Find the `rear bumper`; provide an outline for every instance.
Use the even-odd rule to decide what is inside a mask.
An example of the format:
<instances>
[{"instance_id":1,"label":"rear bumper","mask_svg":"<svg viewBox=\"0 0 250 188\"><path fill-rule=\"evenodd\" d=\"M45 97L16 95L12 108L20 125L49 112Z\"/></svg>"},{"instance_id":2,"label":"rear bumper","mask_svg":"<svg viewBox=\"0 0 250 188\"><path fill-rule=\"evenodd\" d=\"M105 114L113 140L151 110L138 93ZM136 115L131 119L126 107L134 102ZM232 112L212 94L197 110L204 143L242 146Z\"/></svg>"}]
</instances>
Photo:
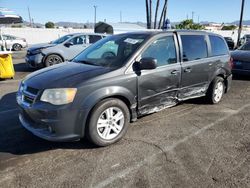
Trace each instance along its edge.
<instances>
[{"instance_id":1,"label":"rear bumper","mask_svg":"<svg viewBox=\"0 0 250 188\"><path fill-rule=\"evenodd\" d=\"M233 69L232 72L233 74L238 75L249 75L250 77L250 70L238 69Z\"/></svg>"}]
</instances>

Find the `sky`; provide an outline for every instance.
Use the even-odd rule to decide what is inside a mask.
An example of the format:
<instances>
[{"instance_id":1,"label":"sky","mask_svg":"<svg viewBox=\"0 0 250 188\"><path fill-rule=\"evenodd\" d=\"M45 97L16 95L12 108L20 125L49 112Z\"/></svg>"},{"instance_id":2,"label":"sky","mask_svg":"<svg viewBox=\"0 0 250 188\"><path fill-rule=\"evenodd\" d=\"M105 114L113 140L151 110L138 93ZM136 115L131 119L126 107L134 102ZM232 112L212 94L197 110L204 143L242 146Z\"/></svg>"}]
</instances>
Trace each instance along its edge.
<instances>
[{"instance_id":1,"label":"sky","mask_svg":"<svg viewBox=\"0 0 250 188\"><path fill-rule=\"evenodd\" d=\"M57 22L61 21L80 22L78 23L94 22L94 5L97 5L97 21L104 21L105 18L107 22L120 22L120 11L122 15L122 21L136 22L139 21L146 22L145 0L0 0L0 7L8 8L14 11L21 16L22 16L24 20L29 21L28 8L29 7L31 16L34 20L34 22L43 24L48 21ZM167 17L171 20L171 22L181 21L187 18L187 17L192 18L192 12L194 12L194 19L197 23L199 17L199 21L206 21L222 23L226 23L239 20L240 14L241 0L169 0ZM245 0L245 9L244 20L250 20L250 0ZM153 0L153 7L156 4L156 0Z\"/></svg>"}]
</instances>

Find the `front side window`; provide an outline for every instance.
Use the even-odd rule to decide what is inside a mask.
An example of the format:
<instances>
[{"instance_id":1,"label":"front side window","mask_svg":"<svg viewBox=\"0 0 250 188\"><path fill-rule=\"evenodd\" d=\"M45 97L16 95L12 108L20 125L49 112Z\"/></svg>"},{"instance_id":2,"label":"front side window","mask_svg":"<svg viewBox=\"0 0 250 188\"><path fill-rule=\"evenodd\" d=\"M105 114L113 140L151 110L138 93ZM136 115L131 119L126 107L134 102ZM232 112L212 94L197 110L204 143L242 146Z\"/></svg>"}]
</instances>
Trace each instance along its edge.
<instances>
[{"instance_id":1,"label":"front side window","mask_svg":"<svg viewBox=\"0 0 250 188\"><path fill-rule=\"evenodd\" d=\"M222 38L218 37L219 36L214 36L210 35L209 37L211 45L211 52L212 54L210 55L215 56L225 55L228 54L228 49L227 45Z\"/></svg>"},{"instance_id":2,"label":"front side window","mask_svg":"<svg viewBox=\"0 0 250 188\"><path fill-rule=\"evenodd\" d=\"M98 41L86 49L74 59L72 61L74 62L87 64L91 64L97 66L101 66L114 68L118 68L124 65L129 58L135 53L136 53L137 49L148 39L149 35L147 34L123 34L119 35L116 35L110 36Z\"/></svg>"},{"instance_id":3,"label":"front side window","mask_svg":"<svg viewBox=\"0 0 250 188\"><path fill-rule=\"evenodd\" d=\"M206 41L204 35L181 35L182 46L183 50L183 61L185 62L190 61L197 60L208 57L208 50Z\"/></svg>"},{"instance_id":4,"label":"front side window","mask_svg":"<svg viewBox=\"0 0 250 188\"><path fill-rule=\"evenodd\" d=\"M163 37L156 40L143 52L141 56L142 58L146 58L148 57L156 59L158 67L170 64L176 63L177 61L176 51L175 44L173 36L165 36L167 37Z\"/></svg>"},{"instance_id":5,"label":"front side window","mask_svg":"<svg viewBox=\"0 0 250 188\"><path fill-rule=\"evenodd\" d=\"M73 38L68 42L72 43L74 45L81 45L86 43L86 38L83 34L82 36L78 36Z\"/></svg>"}]
</instances>

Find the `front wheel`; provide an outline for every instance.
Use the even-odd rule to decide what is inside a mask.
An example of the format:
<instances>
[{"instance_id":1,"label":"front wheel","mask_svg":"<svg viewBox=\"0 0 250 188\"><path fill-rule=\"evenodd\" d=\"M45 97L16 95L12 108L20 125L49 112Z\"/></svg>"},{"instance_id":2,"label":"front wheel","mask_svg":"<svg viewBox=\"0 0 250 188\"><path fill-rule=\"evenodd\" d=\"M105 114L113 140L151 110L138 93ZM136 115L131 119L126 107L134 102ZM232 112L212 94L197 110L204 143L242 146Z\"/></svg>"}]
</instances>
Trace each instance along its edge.
<instances>
[{"instance_id":1,"label":"front wheel","mask_svg":"<svg viewBox=\"0 0 250 188\"><path fill-rule=\"evenodd\" d=\"M13 50L16 51L20 51L22 48L23 47L19 44L14 44L12 47Z\"/></svg>"},{"instance_id":2,"label":"front wheel","mask_svg":"<svg viewBox=\"0 0 250 188\"><path fill-rule=\"evenodd\" d=\"M125 134L127 130L129 123L130 118L130 114L126 104L120 100L118 99L106 99L97 104L92 111L92 112L88 126L87 133L87 135L90 141L95 144L99 146L106 146L114 143L120 140Z\"/></svg>"},{"instance_id":3,"label":"front wheel","mask_svg":"<svg viewBox=\"0 0 250 188\"><path fill-rule=\"evenodd\" d=\"M207 97L210 103L215 104L219 103L221 101L225 91L225 88L224 79L220 77L216 77L211 84L209 88L207 93Z\"/></svg>"},{"instance_id":4,"label":"front wheel","mask_svg":"<svg viewBox=\"0 0 250 188\"><path fill-rule=\"evenodd\" d=\"M58 64L63 62L62 58L58 55L54 54L53 54L51 55L50 55L46 58L45 63L46 68L47 67Z\"/></svg>"}]
</instances>

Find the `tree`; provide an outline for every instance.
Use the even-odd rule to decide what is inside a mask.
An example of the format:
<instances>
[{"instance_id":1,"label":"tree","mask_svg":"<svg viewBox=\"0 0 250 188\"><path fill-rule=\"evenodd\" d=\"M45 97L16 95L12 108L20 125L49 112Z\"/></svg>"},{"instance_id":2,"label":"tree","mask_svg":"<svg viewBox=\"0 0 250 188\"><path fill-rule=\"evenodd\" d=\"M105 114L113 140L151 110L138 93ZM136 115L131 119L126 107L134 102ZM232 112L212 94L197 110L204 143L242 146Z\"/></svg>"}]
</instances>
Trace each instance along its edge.
<instances>
[{"instance_id":1,"label":"tree","mask_svg":"<svg viewBox=\"0 0 250 188\"><path fill-rule=\"evenodd\" d=\"M238 27L234 25L230 25L228 26L223 26L221 30L234 30Z\"/></svg>"},{"instance_id":2,"label":"tree","mask_svg":"<svg viewBox=\"0 0 250 188\"><path fill-rule=\"evenodd\" d=\"M157 2L155 12L154 26L154 29L156 29L157 22L158 12L160 0L157 0Z\"/></svg>"},{"instance_id":3,"label":"tree","mask_svg":"<svg viewBox=\"0 0 250 188\"><path fill-rule=\"evenodd\" d=\"M176 29L187 29L198 30L202 30L206 28L203 26L204 25L194 23L192 19L188 19L183 21L179 24L177 26L176 24Z\"/></svg>"},{"instance_id":4,"label":"tree","mask_svg":"<svg viewBox=\"0 0 250 188\"><path fill-rule=\"evenodd\" d=\"M161 28L165 20L163 20L164 16L164 14L167 14L166 13L167 9L167 6L168 0L165 0L164 5L162 10L160 19L158 27L159 30ZM165 17L167 16L165 15Z\"/></svg>"},{"instance_id":5,"label":"tree","mask_svg":"<svg viewBox=\"0 0 250 188\"><path fill-rule=\"evenodd\" d=\"M55 28L55 24L52 22L48 22L45 24L45 28Z\"/></svg>"},{"instance_id":6,"label":"tree","mask_svg":"<svg viewBox=\"0 0 250 188\"><path fill-rule=\"evenodd\" d=\"M146 13L147 25L147 29L150 29L151 27L150 15L149 8L149 4L148 0L145 0L146 4Z\"/></svg>"},{"instance_id":7,"label":"tree","mask_svg":"<svg viewBox=\"0 0 250 188\"><path fill-rule=\"evenodd\" d=\"M146 10L146 16L147 24L147 28L150 29L152 28L152 19L153 17L152 8L153 10L152 3L153 5L152 0L145 0ZM162 10L159 23L158 28L162 28L162 27L164 23L166 18L167 8L167 4L168 0L165 0ZM153 27L155 30L157 26L157 22L159 7L161 0L157 0L155 10L154 22Z\"/></svg>"}]
</instances>

